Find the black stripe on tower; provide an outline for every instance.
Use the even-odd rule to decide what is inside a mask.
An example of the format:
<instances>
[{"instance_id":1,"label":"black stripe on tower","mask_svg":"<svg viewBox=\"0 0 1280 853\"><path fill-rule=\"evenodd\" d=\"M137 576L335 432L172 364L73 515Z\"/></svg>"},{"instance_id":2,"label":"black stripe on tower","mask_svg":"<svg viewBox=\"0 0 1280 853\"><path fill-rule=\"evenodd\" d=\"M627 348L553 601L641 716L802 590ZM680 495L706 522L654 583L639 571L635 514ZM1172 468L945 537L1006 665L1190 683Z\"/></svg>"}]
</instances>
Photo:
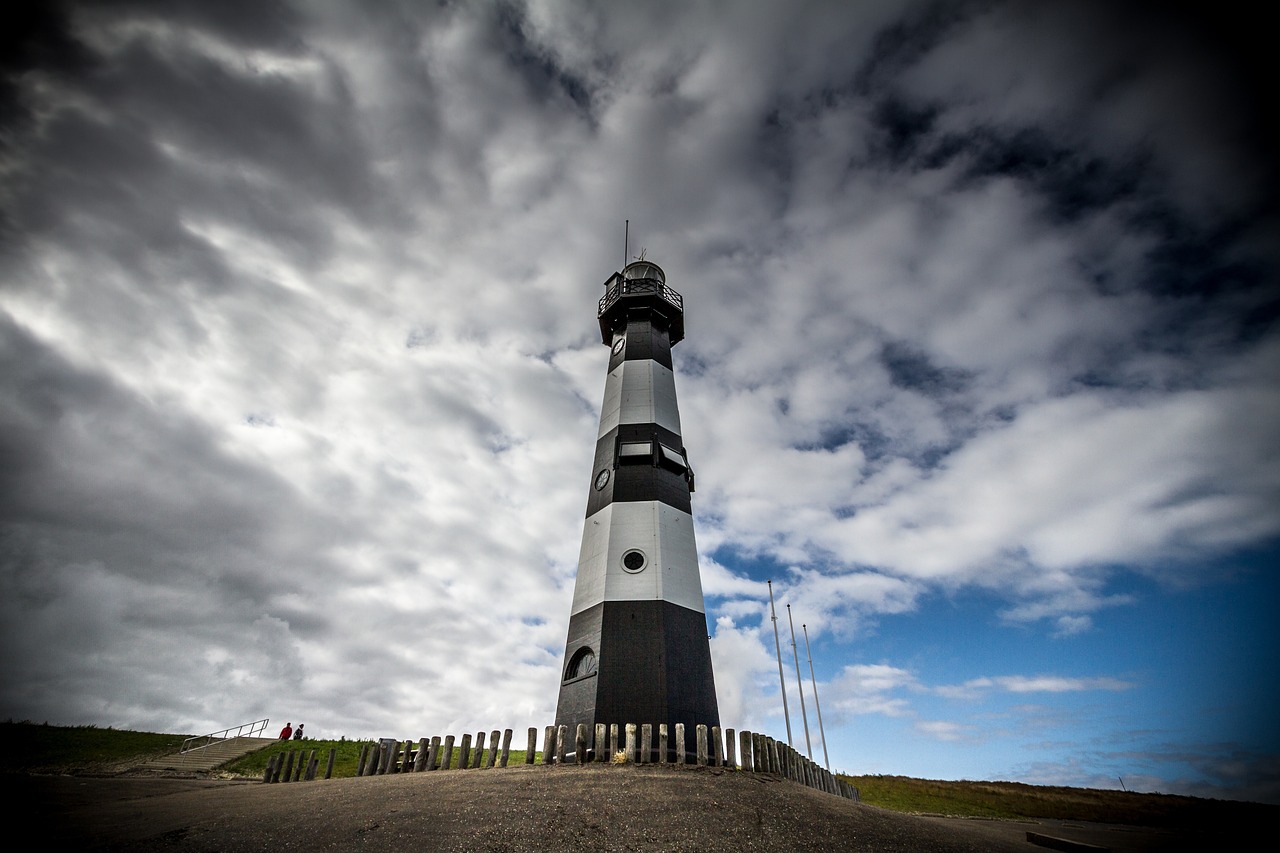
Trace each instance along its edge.
<instances>
[{"instance_id":1,"label":"black stripe on tower","mask_svg":"<svg viewBox=\"0 0 1280 853\"><path fill-rule=\"evenodd\" d=\"M567 648L587 647L598 650L597 669L562 682L555 719L573 732L580 722L588 727L589 737L596 722L620 724L667 723L673 749L676 723L686 724L686 752L693 754L696 725L719 726L718 705L714 689L705 689L714 682L708 642L690 639L707 637L706 615L663 600L643 601L605 601L570 617Z\"/></svg>"},{"instance_id":2,"label":"black stripe on tower","mask_svg":"<svg viewBox=\"0 0 1280 853\"><path fill-rule=\"evenodd\" d=\"M614 502L658 501L691 514L691 477L681 438L677 433L654 424L621 424L598 440L593 471L593 482L586 511L587 518ZM637 453L646 446L650 449L647 456L637 455L619 456L622 452ZM684 464L680 466L672 450Z\"/></svg>"},{"instance_id":3,"label":"black stripe on tower","mask_svg":"<svg viewBox=\"0 0 1280 853\"><path fill-rule=\"evenodd\" d=\"M611 355L607 371L612 372L621 362L651 359L672 371L673 366L669 333L665 326L654 326L652 313L645 309L633 308L628 314L625 332L625 347L620 351L615 350Z\"/></svg>"}]
</instances>

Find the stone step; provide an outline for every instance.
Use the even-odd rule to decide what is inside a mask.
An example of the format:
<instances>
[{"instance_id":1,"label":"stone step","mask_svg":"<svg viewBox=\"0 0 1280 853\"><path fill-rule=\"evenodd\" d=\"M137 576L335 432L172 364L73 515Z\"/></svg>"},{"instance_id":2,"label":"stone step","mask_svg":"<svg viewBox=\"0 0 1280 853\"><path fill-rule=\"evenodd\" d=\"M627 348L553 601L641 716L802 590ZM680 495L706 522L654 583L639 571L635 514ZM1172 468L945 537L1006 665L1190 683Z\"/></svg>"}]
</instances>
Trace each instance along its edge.
<instances>
[{"instance_id":1,"label":"stone step","mask_svg":"<svg viewBox=\"0 0 1280 853\"><path fill-rule=\"evenodd\" d=\"M137 766L142 769L204 771L213 769L238 758L264 748L277 741L273 738L238 737L219 741L204 747L184 753L176 753L149 760Z\"/></svg>"}]
</instances>

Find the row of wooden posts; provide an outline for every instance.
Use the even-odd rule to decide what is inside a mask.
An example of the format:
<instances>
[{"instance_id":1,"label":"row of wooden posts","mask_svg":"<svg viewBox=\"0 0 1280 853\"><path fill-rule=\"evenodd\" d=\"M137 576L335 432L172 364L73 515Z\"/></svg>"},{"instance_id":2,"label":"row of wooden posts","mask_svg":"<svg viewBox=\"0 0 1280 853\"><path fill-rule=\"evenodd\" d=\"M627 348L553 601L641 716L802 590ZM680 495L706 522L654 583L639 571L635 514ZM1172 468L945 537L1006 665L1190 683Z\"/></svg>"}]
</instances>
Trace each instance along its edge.
<instances>
[{"instance_id":1,"label":"row of wooden posts","mask_svg":"<svg viewBox=\"0 0 1280 853\"><path fill-rule=\"evenodd\" d=\"M697 725L695 732L696 751L690 763L685 746L685 725L677 722L671 749L667 724L658 724L655 744L653 724L595 725L593 741L588 739L588 727L578 724L571 746L566 726L547 726L543 732L542 765L579 765L588 763L687 764L777 774L801 784L839 796L858 800L858 790L787 745L763 734L730 729ZM448 735L401 742L389 738L363 745L357 764L356 776L366 776L454 769L455 736ZM513 730L478 732L473 743L472 734L464 734L459 745L456 769L507 767ZM300 756L291 780L299 781L306 763L305 779L315 779L317 761L314 749L307 761ZM535 764L537 728L529 727L525 763ZM285 762L283 781L289 781L294 755L281 753L273 758ZM281 781L281 768L269 765L263 781ZM325 779L331 776L334 754L331 749ZM625 737L619 750L619 734Z\"/></svg>"},{"instance_id":2,"label":"row of wooden posts","mask_svg":"<svg viewBox=\"0 0 1280 853\"><path fill-rule=\"evenodd\" d=\"M311 781L317 777L319 760L316 749L304 750L296 752L291 750L274 754L269 760L263 776L263 782ZM336 756L336 748L330 748L324 778L331 778Z\"/></svg>"}]
</instances>

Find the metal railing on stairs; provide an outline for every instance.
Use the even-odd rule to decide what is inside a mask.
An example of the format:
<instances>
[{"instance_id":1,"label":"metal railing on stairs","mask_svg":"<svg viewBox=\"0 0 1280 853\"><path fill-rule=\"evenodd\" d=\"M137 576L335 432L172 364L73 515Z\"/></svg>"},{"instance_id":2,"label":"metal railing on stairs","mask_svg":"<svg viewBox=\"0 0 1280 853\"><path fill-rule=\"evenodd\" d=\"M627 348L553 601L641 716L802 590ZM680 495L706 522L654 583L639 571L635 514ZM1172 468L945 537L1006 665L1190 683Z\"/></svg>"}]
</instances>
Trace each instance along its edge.
<instances>
[{"instance_id":1,"label":"metal railing on stairs","mask_svg":"<svg viewBox=\"0 0 1280 853\"><path fill-rule=\"evenodd\" d=\"M269 722L269 717L260 720L208 734L190 737L184 741L178 754L184 754L205 748L238 737L261 737Z\"/></svg>"}]
</instances>

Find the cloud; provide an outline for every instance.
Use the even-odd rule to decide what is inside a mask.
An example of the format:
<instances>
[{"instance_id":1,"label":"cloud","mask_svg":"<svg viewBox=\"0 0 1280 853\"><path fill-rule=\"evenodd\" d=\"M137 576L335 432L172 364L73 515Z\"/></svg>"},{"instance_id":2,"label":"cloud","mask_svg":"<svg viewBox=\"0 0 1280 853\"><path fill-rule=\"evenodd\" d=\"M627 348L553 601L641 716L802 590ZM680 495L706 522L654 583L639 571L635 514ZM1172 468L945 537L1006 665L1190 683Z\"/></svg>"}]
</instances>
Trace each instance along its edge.
<instances>
[{"instance_id":1,"label":"cloud","mask_svg":"<svg viewBox=\"0 0 1280 853\"><path fill-rule=\"evenodd\" d=\"M959 685L944 685L933 688L934 692L947 698L962 699L976 698L993 689L998 689L1015 694L1044 692L1055 693L1103 690L1108 691L1119 691L1128 690L1136 686L1131 682L1112 677L1098 677L1086 678L1051 675L1025 676L982 677L971 679Z\"/></svg>"}]
</instances>

